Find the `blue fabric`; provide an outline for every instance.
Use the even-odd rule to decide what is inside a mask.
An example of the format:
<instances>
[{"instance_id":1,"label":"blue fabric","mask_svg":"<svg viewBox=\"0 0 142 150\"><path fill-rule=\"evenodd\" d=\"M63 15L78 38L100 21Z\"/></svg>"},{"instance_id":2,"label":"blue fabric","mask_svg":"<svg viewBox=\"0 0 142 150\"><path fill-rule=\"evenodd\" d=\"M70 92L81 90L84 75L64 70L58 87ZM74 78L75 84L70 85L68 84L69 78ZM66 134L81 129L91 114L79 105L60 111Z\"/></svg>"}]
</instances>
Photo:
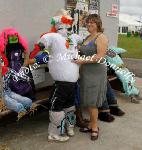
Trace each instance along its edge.
<instances>
[{"instance_id":1,"label":"blue fabric","mask_svg":"<svg viewBox=\"0 0 142 150\"><path fill-rule=\"evenodd\" d=\"M133 95L137 95L139 94L139 90L135 87L135 78L134 78L132 73L125 67L124 68L124 63L119 55L110 50L111 51L108 51L106 56L107 62L109 62L110 65L109 65L115 72L115 73L122 83L123 84L123 88L125 92L126 95L128 96Z\"/></svg>"},{"instance_id":2,"label":"blue fabric","mask_svg":"<svg viewBox=\"0 0 142 150\"><path fill-rule=\"evenodd\" d=\"M121 54L126 52L128 51L122 48L116 47L109 47L108 50L111 50L118 54Z\"/></svg>"},{"instance_id":3,"label":"blue fabric","mask_svg":"<svg viewBox=\"0 0 142 150\"><path fill-rule=\"evenodd\" d=\"M25 110L31 108L32 104L32 100L26 97L24 97L11 91L11 89L9 87L9 79L11 75L11 73L9 72L4 76L3 77L3 92L4 102L7 108L14 111L18 113L23 111L27 111Z\"/></svg>"},{"instance_id":4,"label":"blue fabric","mask_svg":"<svg viewBox=\"0 0 142 150\"><path fill-rule=\"evenodd\" d=\"M77 81L76 86L75 99L75 104L76 108L78 106L80 106L80 86L78 82Z\"/></svg>"},{"instance_id":5,"label":"blue fabric","mask_svg":"<svg viewBox=\"0 0 142 150\"><path fill-rule=\"evenodd\" d=\"M139 94L139 90L135 87L135 79L131 73L127 68L121 68L121 70L119 70L115 71L115 72L117 76L120 80L122 82L125 93L127 96L134 95L138 95Z\"/></svg>"},{"instance_id":6,"label":"blue fabric","mask_svg":"<svg viewBox=\"0 0 142 150\"><path fill-rule=\"evenodd\" d=\"M116 97L114 93L113 89L112 89L110 84L108 80L107 82L107 100L109 104L117 104L116 100L117 102Z\"/></svg>"},{"instance_id":7,"label":"blue fabric","mask_svg":"<svg viewBox=\"0 0 142 150\"><path fill-rule=\"evenodd\" d=\"M65 115L66 119L70 125L75 125L76 121L76 117L74 113L74 111L69 111L71 112L67 112Z\"/></svg>"},{"instance_id":8,"label":"blue fabric","mask_svg":"<svg viewBox=\"0 0 142 150\"><path fill-rule=\"evenodd\" d=\"M106 56L107 62L109 62L111 64L115 64L116 66L120 66L124 64L124 63L119 55L115 54L117 55L113 57L111 57L107 55Z\"/></svg>"},{"instance_id":9,"label":"blue fabric","mask_svg":"<svg viewBox=\"0 0 142 150\"><path fill-rule=\"evenodd\" d=\"M27 111L26 110L31 108L32 104L32 100L26 97L24 97L20 95L13 92L7 93L6 91L4 94L4 102L7 108L14 111L18 113L23 111Z\"/></svg>"},{"instance_id":10,"label":"blue fabric","mask_svg":"<svg viewBox=\"0 0 142 150\"><path fill-rule=\"evenodd\" d=\"M46 64L48 62L49 58L49 56L47 52L42 52L42 53L37 55L35 58L36 62L39 64Z\"/></svg>"}]
</instances>

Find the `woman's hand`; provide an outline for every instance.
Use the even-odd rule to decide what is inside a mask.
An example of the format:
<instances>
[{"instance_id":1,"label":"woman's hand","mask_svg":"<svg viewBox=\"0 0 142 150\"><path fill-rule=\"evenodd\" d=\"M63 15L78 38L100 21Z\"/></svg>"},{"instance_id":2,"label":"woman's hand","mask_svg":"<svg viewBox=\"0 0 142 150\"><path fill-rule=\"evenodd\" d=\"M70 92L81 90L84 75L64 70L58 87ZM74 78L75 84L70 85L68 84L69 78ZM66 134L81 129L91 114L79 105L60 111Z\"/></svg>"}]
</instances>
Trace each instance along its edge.
<instances>
[{"instance_id":1,"label":"woman's hand","mask_svg":"<svg viewBox=\"0 0 142 150\"><path fill-rule=\"evenodd\" d=\"M80 65L81 65L85 63L85 61L81 59L75 59L73 60L71 61L77 64Z\"/></svg>"}]
</instances>

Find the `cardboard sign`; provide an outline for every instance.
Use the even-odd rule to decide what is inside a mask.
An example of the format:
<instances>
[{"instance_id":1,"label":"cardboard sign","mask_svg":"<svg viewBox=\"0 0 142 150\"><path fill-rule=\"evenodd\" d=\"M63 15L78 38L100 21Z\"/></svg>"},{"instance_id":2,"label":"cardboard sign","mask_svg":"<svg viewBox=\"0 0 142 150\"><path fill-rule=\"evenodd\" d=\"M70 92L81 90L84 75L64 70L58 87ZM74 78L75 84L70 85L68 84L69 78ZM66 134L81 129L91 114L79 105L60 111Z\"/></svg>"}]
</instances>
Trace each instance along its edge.
<instances>
[{"instance_id":1,"label":"cardboard sign","mask_svg":"<svg viewBox=\"0 0 142 150\"><path fill-rule=\"evenodd\" d=\"M118 17L118 5L116 4L112 4L112 8L111 11L107 12L107 16L114 17Z\"/></svg>"}]
</instances>

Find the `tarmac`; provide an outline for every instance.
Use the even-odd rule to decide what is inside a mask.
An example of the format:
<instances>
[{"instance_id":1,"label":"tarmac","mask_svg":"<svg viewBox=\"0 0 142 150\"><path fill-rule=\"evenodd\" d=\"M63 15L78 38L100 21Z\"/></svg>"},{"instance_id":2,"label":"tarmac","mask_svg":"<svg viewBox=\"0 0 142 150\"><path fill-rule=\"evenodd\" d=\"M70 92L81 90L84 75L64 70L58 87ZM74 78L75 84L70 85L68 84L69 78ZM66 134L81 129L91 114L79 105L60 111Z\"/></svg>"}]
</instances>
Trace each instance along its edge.
<instances>
[{"instance_id":1,"label":"tarmac","mask_svg":"<svg viewBox=\"0 0 142 150\"><path fill-rule=\"evenodd\" d=\"M142 79L142 59L136 59L130 58L126 58L124 59L123 57L124 64L130 69L130 71L134 73L136 75L134 76L141 77Z\"/></svg>"},{"instance_id":2,"label":"tarmac","mask_svg":"<svg viewBox=\"0 0 142 150\"><path fill-rule=\"evenodd\" d=\"M116 117L115 121L111 123L106 123L99 120L99 126L100 130L99 139L96 141L91 141L89 133L80 133L78 127L75 128L76 135L70 139L67 143L60 143L48 142L47 138L48 118L48 112L44 112L36 116L26 119L20 121L15 123L11 123L0 127L0 150L138 150L142 150L142 100L140 104L134 104L130 102L128 98L122 93L116 91L118 102L121 108L126 112L125 116L121 117ZM142 78L136 77L136 85L140 90L142 96ZM138 74L141 76L142 71Z\"/></svg>"}]
</instances>

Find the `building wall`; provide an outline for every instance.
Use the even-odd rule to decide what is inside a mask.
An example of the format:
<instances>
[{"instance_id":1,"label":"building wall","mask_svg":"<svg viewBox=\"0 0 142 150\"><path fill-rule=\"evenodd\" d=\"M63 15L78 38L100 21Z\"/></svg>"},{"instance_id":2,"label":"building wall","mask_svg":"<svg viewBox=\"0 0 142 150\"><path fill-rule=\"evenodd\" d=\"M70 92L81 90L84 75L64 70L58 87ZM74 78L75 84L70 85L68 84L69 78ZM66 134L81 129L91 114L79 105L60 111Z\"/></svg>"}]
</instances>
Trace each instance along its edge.
<instances>
[{"instance_id":1,"label":"building wall","mask_svg":"<svg viewBox=\"0 0 142 150\"><path fill-rule=\"evenodd\" d=\"M107 17L106 14L107 12L111 11L112 4L118 4L119 7L119 0L100 0L100 15L102 19L103 23L104 30L109 39L109 45L112 46L117 46L118 32L119 23L119 19L117 18L111 17Z\"/></svg>"},{"instance_id":2,"label":"building wall","mask_svg":"<svg viewBox=\"0 0 142 150\"><path fill-rule=\"evenodd\" d=\"M33 44L39 37L39 35L45 32L49 31L50 23L50 18L55 14L58 9L66 7L65 6L65 2L64 0L60 0L60 2L59 2L56 0L0 0L0 32L3 28L8 27L14 27L26 38L27 38L30 45L30 47L31 49Z\"/></svg>"},{"instance_id":3,"label":"building wall","mask_svg":"<svg viewBox=\"0 0 142 150\"><path fill-rule=\"evenodd\" d=\"M60 0L60 2L56 0L0 0L0 31L4 28L9 27L13 27L17 29L23 37L25 37L28 41L30 50L34 49L33 48L33 44L38 40L40 35L45 32L49 31L50 27L50 18L55 15L56 11L60 9L65 7L65 2L64 0ZM45 72L44 68L40 69L37 73L37 71L33 74L34 80L39 83L41 83L35 86L39 87L37 88L53 84L50 76L49 73L43 74L41 76L40 72ZM44 81L45 82L41 82L39 81Z\"/></svg>"}]
</instances>

